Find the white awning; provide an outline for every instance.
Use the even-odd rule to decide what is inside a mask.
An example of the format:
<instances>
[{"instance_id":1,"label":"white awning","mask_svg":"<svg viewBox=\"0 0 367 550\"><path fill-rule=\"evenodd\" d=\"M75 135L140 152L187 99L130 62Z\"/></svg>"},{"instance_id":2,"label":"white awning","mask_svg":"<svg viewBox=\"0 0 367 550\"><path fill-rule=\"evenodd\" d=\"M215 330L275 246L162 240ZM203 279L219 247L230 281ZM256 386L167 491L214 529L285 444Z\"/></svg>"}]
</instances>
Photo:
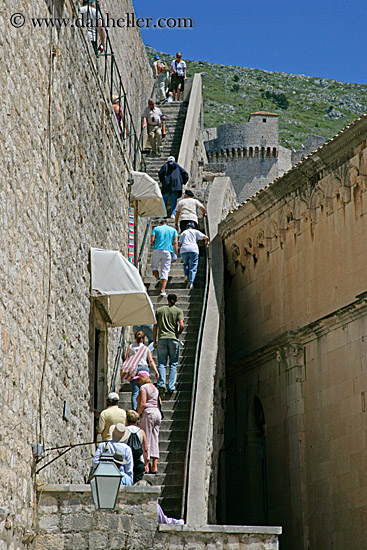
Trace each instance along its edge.
<instances>
[{"instance_id":1,"label":"white awning","mask_svg":"<svg viewBox=\"0 0 367 550\"><path fill-rule=\"evenodd\" d=\"M131 188L132 197L138 202L138 215L142 217L165 217L167 214L160 188L157 182L146 173L134 171L132 173L134 183Z\"/></svg>"},{"instance_id":2,"label":"white awning","mask_svg":"<svg viewBox=\"0 0 367 550\"><path fill-rule=\"evenodd\" d=\"M154 311L151 301L146 291L138 269L133 265L118 251L91 248L91 293L94 298L102 298L103 305L108 315L111 326L124 326L138 324L151 324L156 322Z\"/></svg>"}]
</instances>

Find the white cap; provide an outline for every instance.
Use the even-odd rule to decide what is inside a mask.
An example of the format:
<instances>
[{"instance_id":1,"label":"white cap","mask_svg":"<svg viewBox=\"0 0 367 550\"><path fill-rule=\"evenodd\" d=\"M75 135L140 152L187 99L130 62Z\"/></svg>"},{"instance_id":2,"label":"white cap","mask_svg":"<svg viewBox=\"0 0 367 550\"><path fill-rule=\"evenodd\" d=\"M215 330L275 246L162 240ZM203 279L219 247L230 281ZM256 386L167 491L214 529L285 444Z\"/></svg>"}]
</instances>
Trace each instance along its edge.
<instances>
[{"instance_id":1,"label":"white cap","mask_svg":"<svg viewBox=\"0 0 367 550\"><path fill-rule=\"evenodd\" d=\"M118 393L114 392L110 392L107 397L107 400L110 401L114 401L119 400L119 397Z\"/></svg>"}]
</instances>

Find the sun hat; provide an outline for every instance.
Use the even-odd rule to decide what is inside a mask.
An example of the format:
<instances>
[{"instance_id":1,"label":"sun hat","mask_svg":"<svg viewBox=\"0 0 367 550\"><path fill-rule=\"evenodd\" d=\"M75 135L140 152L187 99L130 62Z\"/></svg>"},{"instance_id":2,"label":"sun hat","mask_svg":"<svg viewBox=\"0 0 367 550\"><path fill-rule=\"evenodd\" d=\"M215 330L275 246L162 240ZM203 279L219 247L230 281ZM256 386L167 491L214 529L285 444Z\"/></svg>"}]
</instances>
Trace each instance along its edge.
<instances>
[{"instance_id":1,"label":"sun hat","mask_svg":"<svg viewBox=\"0 0 367 550\"><path fill-rule=\"evenodd\" d=\"M113 460L116 464L123 465L127 464L128 462L124 457L124 455L123 454L119 452L115 452L113 456Z\"/></svg>"},{"instance_id":2,"label":"sun hat","mask_svg":"<svg viewBox=\"0 0 367 550\"><path fill-rule=\"evenodd\" d=\"M130 432L126 429L125 424L121 423L117 423L110 426L109 434L112 439L112 441L117 442L122 442L126 441L129 437L130 436Z\"/></svg>"},{"instance_id":3,"label":"sun hat","mask_svg":"<svg viewBox=\"0 0 367 550\"><path fill-rule=\"evenodd\" d=\"M148 371L142 370L143 371L139 371L139 372L133 379L135 380L141 378L139 377L150 378L150 375Z\"/></svg>"}]
</instances>

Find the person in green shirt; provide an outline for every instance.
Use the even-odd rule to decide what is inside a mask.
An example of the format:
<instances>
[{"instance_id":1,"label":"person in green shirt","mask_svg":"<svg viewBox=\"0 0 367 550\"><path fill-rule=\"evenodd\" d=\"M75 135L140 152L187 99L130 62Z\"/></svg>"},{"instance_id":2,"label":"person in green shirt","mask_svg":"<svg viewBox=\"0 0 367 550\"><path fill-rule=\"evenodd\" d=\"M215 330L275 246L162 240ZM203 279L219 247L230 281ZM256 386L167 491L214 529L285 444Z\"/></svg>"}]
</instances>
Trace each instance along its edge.
<instances>
[{"instance_id":1,"label":"person in green shirt","mask_svg":"<svg viewBox=\"0 0 367 550\"><path fill-rule=\"evenodd\" d=\"M153 340L154 346L157 350L159 378L157 384L161 398L164 397L166 389L166 370L167 360L169 359L168 391L172 393L175 389L177 374L177 368L179 360L179 335L184 329L184 315L182 310L176 306L179 297L174 293L170 293L167 297L168 305L162 306L157 310L156 314L157 322L154 326L153 331Z\"/></svg>"}]
</instances>

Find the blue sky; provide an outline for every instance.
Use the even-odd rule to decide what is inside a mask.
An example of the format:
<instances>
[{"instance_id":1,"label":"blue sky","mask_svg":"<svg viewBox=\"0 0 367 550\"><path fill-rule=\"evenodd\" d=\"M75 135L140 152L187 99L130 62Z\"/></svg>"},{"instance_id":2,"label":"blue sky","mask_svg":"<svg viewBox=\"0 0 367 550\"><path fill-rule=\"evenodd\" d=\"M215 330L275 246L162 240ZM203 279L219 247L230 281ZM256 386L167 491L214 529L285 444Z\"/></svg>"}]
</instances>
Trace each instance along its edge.
<instances>
[{"instance_id":1,"label":"blue sky","mask_svg":"<svg viewBox=\"0 0 367 550\"><path fill-rule=\"evenodd\" d=\"M151 17L155 20L161 17L192 17L194 28L189 30L160 29L142 30L143 41L161 51L173 54L178 50L182 50L184 58L209 61L216 63L328 78L367 85L367 66L366 62L367 40L367 0L312 0L242 1L229 0L217 2L187 0L178 2L161 0L133 0L137 17Z\"/></svg>"}]
</instances>

